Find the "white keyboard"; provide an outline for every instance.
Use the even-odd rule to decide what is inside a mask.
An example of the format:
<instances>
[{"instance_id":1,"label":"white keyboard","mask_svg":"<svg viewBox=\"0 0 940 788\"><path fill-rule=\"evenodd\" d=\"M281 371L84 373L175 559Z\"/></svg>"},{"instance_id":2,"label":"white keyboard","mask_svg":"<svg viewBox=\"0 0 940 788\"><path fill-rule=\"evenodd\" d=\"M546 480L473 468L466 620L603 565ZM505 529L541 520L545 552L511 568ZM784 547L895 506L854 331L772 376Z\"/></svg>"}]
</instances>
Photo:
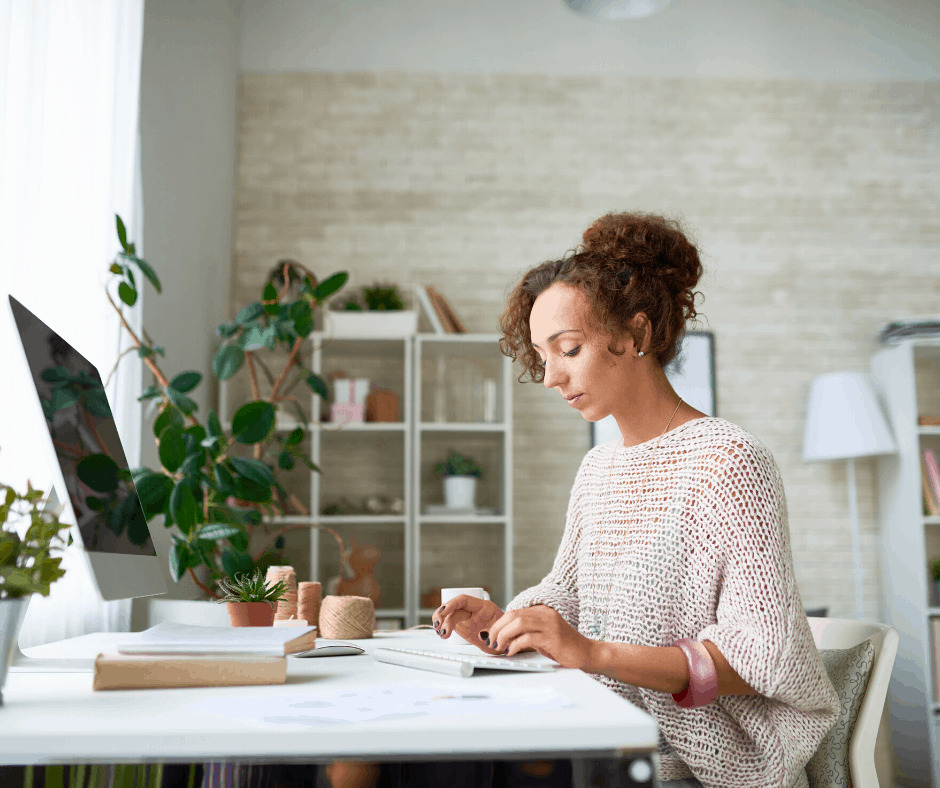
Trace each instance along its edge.
<instances>
[{"instance_id":1,"label":"white keyboard","mask_svg":"<svg viewBox=\"0 0 940 788\"><path fill-rule=\"evenodd\" d=\"M373 656L376 660L382 662L465 677L470 677L476 668L536 672L553 671L557 664L553 662L547 663L519 658L519 655L508 657L468 654L452 654L439 651L387 647L374 649Z\"/></svg>"}]
</instances>

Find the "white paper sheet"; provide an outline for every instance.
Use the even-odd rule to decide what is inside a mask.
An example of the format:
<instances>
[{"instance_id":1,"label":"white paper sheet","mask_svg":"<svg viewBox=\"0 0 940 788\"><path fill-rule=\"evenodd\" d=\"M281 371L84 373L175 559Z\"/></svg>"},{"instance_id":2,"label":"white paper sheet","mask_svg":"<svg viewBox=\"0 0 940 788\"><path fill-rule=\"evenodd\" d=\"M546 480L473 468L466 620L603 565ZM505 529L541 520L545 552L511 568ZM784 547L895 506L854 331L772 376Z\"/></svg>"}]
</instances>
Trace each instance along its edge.
<instances>
[{"instance_id":1,"label":"white paper sheet","mask_svg":"<svg viewBox=\"0 0 940 788\"><path fill-rule=\"evenodd\" d=\"M269 724L308 727L399 719L428 716L449 716L471 714L497 714L522 711L535 712L572 706L569 700L551 688L515 689L500 689L498 694L466 688L449 690L412 684L386 684L358 689L291 696L256 697L252 696L234 697L230 695L191 704L191 708L249 722L262 721Z\"/></svg>"}]
</instances>

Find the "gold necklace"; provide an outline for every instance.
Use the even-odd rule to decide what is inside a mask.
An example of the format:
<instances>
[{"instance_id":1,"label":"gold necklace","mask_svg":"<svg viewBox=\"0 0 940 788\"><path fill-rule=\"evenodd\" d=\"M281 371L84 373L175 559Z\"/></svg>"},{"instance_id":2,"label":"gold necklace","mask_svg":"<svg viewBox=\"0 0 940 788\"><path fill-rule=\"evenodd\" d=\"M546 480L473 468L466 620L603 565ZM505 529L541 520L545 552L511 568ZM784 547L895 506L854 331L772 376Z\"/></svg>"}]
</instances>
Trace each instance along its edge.
<instances>
[{"instance_id":1,"label":"gold necklace","mask_svg":"<svg viewBox=\"0 0 940 788\"><path fill-rule=\"evenodd\" d=\"M605 614L602 622L598 622L596 600L596 576L597 552L595 551L592 569L592 622L587 629L592 639L601 640L606 636L609 613L607 612L610 595L613 584L613 577L609 579L607 596L605 600ZM663 436L666 434L682 402L680 398L665 428L658 438L645 470L641 491L645 488L651 468ZM616 449L615 449L608 472L605 489L609 494L605 496L609 502L610 479L615 459ZM622 541L614 558L613 566L616 570L623 547ZM637 498L633 498L635 503Z\"/></svg>"}]
</instances>

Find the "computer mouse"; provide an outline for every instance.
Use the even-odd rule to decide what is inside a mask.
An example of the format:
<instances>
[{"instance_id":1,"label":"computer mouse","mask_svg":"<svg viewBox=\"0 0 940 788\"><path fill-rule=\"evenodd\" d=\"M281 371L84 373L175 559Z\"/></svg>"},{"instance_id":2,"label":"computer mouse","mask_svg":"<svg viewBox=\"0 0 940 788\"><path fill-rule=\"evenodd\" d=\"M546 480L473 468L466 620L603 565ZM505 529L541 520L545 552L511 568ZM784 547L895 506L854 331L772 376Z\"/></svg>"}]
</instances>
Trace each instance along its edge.
<instances>
[{"instance_id":1,"label":"computer mouse","mask_svg":"<svg viewBox=\"0 0 940 788\"><path fill-rule=\"evenodd\" d=\"M358 646L351 644L341 643L321 646L317 646L312 649L302 652L295 653L291 656L304 657L347 656L360 654L364 653L364 649Z\"/></svg>"}]
</instances>

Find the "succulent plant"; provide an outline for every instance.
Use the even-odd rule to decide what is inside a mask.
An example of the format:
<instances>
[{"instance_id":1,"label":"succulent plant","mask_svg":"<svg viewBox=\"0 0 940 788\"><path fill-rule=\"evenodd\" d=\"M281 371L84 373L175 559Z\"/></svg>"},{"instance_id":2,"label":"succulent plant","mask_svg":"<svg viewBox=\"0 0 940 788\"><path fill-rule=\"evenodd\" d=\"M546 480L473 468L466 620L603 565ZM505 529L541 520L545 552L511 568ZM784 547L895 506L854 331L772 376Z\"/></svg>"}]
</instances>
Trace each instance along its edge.
<instances>
[{"instance_id":1,"label":"succulent plant","mask_svg":"<svg viewBox=\"0 0 940 788\"><path fill-rule=\"evenodd\" d=\"M273 607L285 596L287 589L286 585L282 580L272 584L267 583L265 573L259 569L252 574L246 572L237 574L233 577L224 577L219 580L218 585L223 594L219 602L266 602Z\"/></svg>"}]
</instances>

